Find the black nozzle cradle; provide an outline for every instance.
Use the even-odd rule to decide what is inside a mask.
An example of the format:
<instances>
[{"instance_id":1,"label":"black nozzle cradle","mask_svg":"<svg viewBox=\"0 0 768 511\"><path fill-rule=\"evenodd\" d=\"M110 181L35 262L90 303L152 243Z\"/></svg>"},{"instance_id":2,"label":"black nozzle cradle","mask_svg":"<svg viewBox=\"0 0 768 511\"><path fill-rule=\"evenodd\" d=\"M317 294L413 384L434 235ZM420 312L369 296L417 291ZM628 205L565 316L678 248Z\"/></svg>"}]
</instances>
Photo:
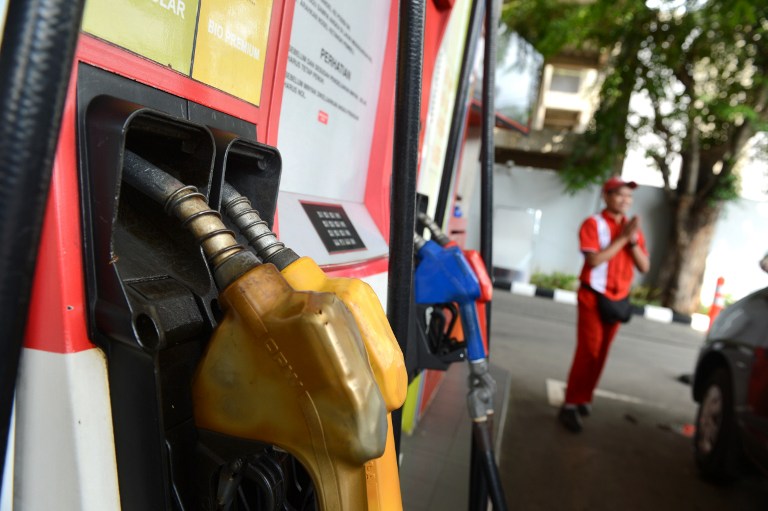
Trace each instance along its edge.
<instances>
[{"instance_id":1,"label":"black nozzle cradle","mask_svg":"<svg viewBox=\"0 0 768 511\"><path fill-rule=\"evenodd\" d=\"M219 214L208 206L204 196L193 186L188 186L166 172L131 151L125 150L123 164L123 179L139 191L161 204L168 216L175 216L182 222L182 226L191 231L202 248L211 267L217 284L221 290L245 272L259 264L258 258L238 244L232 231L226 228Z\"/></svg>"},{"instance_id":2,"label":"black nozzle cradle","mask_svg":"<svg viewBox=\"0 0 768 511\"><path fill-rule=\"evenodd\" d=\"M418 212L418 220L424 224L428 228L432 235L432 239L442 246L447 245L451 240L437 224L433 219L423 212Z\"/></svg>"},{"instance_id":3,"label":"black nozzle cradle","mask_svg":"<svg viewBox=\"0 0 768 511\"><path fill-rule=\"evenodd\" d=\"M273 231L271 231L266 221L262 220L257 210L253 208L248 198L242 195L229 183L224 182L222 189L222 208L234 223L256 252L257 256L265 263L272 263L281 271L289 265L299 259L299 255L279 241Z\"/></svg>"}]
</instances>

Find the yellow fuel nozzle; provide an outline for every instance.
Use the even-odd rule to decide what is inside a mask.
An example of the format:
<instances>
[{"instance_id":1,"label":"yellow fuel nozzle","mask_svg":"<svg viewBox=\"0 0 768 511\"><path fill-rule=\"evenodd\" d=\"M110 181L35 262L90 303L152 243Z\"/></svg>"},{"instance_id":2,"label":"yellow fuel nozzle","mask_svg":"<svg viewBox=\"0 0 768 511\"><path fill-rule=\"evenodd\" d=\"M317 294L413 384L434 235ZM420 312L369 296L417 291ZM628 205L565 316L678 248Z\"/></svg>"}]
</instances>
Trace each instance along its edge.
<instances>
[{"instance_id":1,"label":"yellow fuel nozzle","mask_svg":"<svg viewBox=\"0 0 768 511\"><path fill-rule=\"evenodd\" d=\"M196 424L200 427L238 437L273 443L293 454L309 472L316 487L319 506L323 510L357 510L366 497L366 479L361 467L371 459L381 456L385 447L387 426L384 402L373 378L364 349L352 317L342 303L331 293L296 292L272 264L265 264L245 274L221 293L220 300L227 313L215 331L193 381Z\"/></svg>"},{"instance_id":2,"label":"yellow fuel nozzle","mask_svg":"<svg viewBox=\"0 0 768 511\"><path fill-rule=\"evenodd\" d=\"M192 384L195 420L198 427L237 437L275 444L292 454L304 465L314 481L320 510L357 510L366 499L365 463L383 454L387 439L387 420L385 403L377 386L354 318L340 300L331 293L295 291L272 264L261 264L254 254L237 244L231 231L227 230L216 212L210 211L202 195L133 153L126 151L123 177L127 182L164 205L166 212L177 217L196 237L214 270L224 316L217 327L197 368Z\"/></svg>"},{"instance_id":3,"label":"yellow fuel nozzle","mask_svg":"<svg viewBox=\"0 0 768 511\"><path fill-rule=\"evenodd\" d=\"M222 195L223 208L252 246L262 260L274 263L291 286L296 289L334 293L349 309L360 331L375 378L389 412L400 408L405 400L407 389L407 374L402 353L376 294L369 285L358 279L328 277L311 258L299 256L280 242L253 208L247 198L241 195L231 186L225 183ZM402 509L397 462L390 414L388 424L387 446L384 455L366 464L367 503L360 503L355 509L394 511Z\"/></svg>"}]
</instances>

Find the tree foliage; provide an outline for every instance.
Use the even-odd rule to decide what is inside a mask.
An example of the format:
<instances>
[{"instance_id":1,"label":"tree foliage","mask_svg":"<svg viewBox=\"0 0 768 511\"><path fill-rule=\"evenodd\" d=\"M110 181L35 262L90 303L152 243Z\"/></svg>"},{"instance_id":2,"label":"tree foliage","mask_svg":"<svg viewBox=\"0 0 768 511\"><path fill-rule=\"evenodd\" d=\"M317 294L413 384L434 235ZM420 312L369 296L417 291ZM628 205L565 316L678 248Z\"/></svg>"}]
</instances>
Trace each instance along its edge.
<instances>
[{"instance_id":1,"label":"tree foliage","mask_svg":"<svg viewBox=\"0 0 768 511\"><path fill-rule=\"evenodd\" d=\"M661 172L670 213L670 242L657 281L663 304L685 314L697 309L707 253L723 203L738 196L738 163L752 135L768 128L768 0L507 0L501 16L509 28L519 33L547 57L566 52L597 52L605 63L605 77L601 85L598 109L585 134L578 140L561 175L571 192L619 173L628 145L641 141L649 161ZM647 109L629 109L634 94L647 102Z\"/></svg>"},{"instance_id":2,"label":"tree foliage","mask_svg":"<svg viewBox=\"0 0 768 511\"><path fill-rule=\"evenodd\" d=\"M768 55L768 0L695 0L679 1L598 0L587 2L548 0L507 0L502 13L503 21L531 43L547 57L569 49L588 49L602 53L608 62L600 93L600 104L593 121L573 152L563 177L570 189L574 190L599 181L619 170L627 145L642 135L653 134L655 142L646 148L648 156L662 174L668 195L690 195L712 203L736 197L737 182L733 173L736 162L748 139L756 132L767 129L766 106ZM629 104L632 93L642 93L653 108L646 114L630 113ZM682 164L677 182L672 182L675 164L681 160Z\"/></svg>"}]
</instances>

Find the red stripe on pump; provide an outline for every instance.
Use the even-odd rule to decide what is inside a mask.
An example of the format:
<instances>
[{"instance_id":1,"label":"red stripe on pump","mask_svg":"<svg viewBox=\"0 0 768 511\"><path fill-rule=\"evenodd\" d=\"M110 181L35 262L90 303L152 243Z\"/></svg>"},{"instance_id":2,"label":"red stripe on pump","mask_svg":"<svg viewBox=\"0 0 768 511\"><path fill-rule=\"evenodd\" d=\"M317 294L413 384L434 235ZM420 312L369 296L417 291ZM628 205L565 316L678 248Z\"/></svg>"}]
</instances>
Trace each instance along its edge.
<instances>
[{"instance_id":1,"label":"red stripe on pump","mask_svg":"<svg viewBox=\"0 0 768 511\"><path fill-rule=\"evenodd\" d=\"M88 339L86 327L86 307L80 222L80 208L75 135L76 102L75 89L77 67L73 71L63 114L61 131L54 163L51 186L47 204L35 272L24 347L58 353L73 353L93 348Z\"/></svg>"}]
</instances>

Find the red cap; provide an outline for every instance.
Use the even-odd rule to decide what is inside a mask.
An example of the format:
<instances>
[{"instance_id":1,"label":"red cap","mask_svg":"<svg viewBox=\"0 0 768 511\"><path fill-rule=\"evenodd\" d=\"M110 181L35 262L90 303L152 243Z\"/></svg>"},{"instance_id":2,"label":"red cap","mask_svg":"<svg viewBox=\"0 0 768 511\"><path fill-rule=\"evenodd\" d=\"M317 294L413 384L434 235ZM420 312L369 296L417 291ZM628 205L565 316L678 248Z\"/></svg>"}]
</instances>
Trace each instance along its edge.
<instances>
[{"instance_id":1,"label":"red cap","mask_svg":"<svg viewBox=\"0 0 768 511\"><path fill-rule=\"evenodd\" d=\"M633 181L625 181L617 177L611 177L604 183L602 189L604 193L610 192L623 186L626 186L634 190L637 186L637 183Z\"/></svg>"}]
</instances>

